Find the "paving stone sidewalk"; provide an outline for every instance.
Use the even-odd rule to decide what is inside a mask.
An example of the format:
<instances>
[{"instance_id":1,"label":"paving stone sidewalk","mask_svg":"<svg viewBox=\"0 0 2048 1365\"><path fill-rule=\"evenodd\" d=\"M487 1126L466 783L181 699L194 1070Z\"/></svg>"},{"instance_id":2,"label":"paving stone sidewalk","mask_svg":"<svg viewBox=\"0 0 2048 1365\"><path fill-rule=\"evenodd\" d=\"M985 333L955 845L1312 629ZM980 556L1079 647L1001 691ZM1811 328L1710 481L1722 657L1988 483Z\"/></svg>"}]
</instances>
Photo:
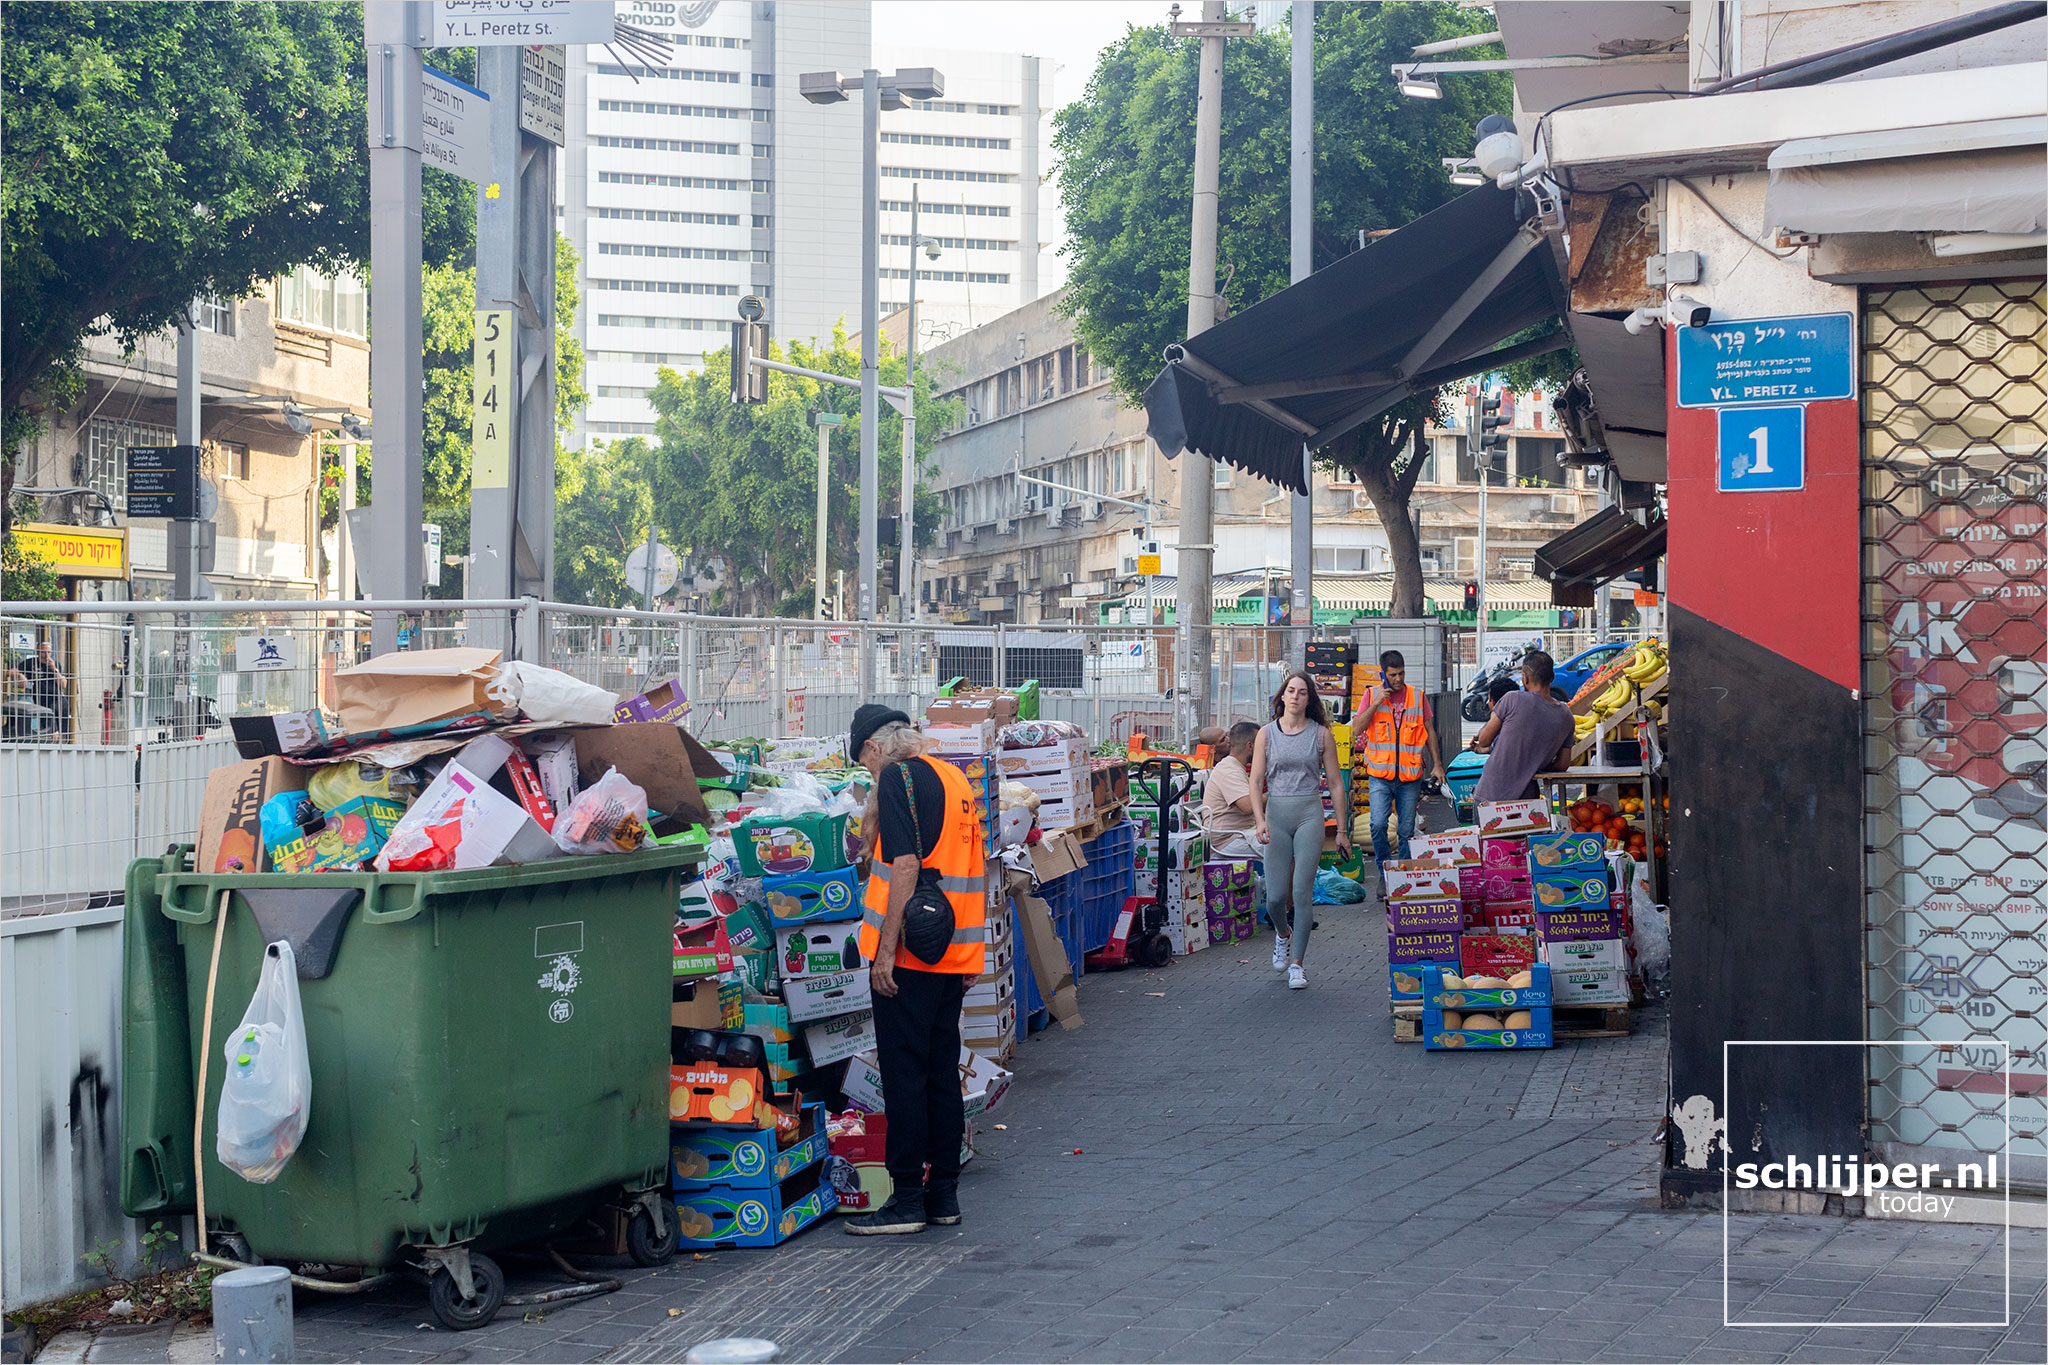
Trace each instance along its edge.
<instances>
[{"instance_id":1,"label":"paving stone sidewalk","mask_svg":"<svg viewBox=\"0 0 2048 1365\"><path fill-rule=\"evenodd\" d=\"M787 1361L1637 1360L2026 1361L2048 1360L2041 1232L2013 1232L2011 1300L2005 1299L2006 1233L1991 1227L1738 1214L1659 1211L1655 1198L1665 1059L1662 1011L1647 1011L1633 1037L1563 1045L1547 1054L1433 1053L1391 1041L1380 910L1370 903L1325 908L1307 956L1310 990L1285 991L1264 939L1183 959L1157 972L1090 975L1081 986L1084 1029L1035 1035L1018 1049L1016 1084L963 1180L964 1226L914 1238L853 1240L828 1223L771 1252L728 1252L629 1275L622 1292L458 1335L434 1329L416 1288L356 1301L299 1297L297 1342L303 1361L674 1361L706 1338L752 1334L777 1340ZM1724 1326L1723 1235L1730 1321L1756 1323L1881 1322L1871 1326ZM1984 1327L1916 1327L1919 1321L2009 1323Z\"/></svg>"}]
</instances>

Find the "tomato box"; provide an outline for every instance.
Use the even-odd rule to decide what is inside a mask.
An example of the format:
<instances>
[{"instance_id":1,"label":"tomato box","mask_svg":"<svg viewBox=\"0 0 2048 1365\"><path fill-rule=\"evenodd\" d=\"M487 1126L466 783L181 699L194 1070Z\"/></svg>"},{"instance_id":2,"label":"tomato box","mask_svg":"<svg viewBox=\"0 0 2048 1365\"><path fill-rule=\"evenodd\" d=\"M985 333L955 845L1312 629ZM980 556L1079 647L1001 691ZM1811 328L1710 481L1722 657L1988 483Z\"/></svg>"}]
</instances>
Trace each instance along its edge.
<instances>
[{"instance_id":1,"label":"tomato box","mask_svg":"<svg viewBox=\"0 0 2048 1365\"><path fill-rule=\"evenodd\" d=\"M1433 931L1413 934L1388 934L1388 959L1391 964L1410 964L1427 961L1445 961L1457 958L1460 952L1460 934L1455 931Z\"/></svg>"},{"instance_id":2,"label":"tomato box","mask_svg":"<svg viewBox=\"0 0 2048 1365\"><path fill-rule=\"evenodd\" d=\"M1390 965L1390 997L1394 1003L1420 1004L1422 999L1424 971L1432 967L1455 972L1457 965L1456 961L1440 962L1425 962Z\"/></svg>"},{"instance_id":3,"label":"tomato box","mask_svg":"<svg viewBox=\"0 0 2048 1365\"><path fill-rule=\"evenodd\" d=\"M1537 931L1538 924L1535 912L1527 903L1515 904L1497 904L1488 902L1484 911L1486 927L1492 932L1531 935Z\"/></svg>"},{"instance_id":4,"label":"tomato box","mask_svg":"<svg viewBox=\"0 0 2048 1365\"><path fill-rule=\"evenodd\" d=\"M1535 879L1533 898L1537 909L1546 911L1590 907L1610 910L1610 890L1605 868L1556 876L1546 874Z\"/></svg>"},{"instance_id":5,"label":"tomato box","mask_svg":"<svg viewBox=\"0 0 2048 1365\"><path fill-rule=\"evenodd\" d=\"M1471 901L1483 900L1485 873L1482 867L1474 864L1458 866L1460 898Z\"/></svg>"},{"instance_id":6,"label":"tomato box","mask_svg":"<svg viewBox=\"0 0 2048 1365\"><path fill-rule=\"evenodd\" d=\"M795 1134L786 1141L779 1140L776 1125L747 1130L724 1127L675 1126L671 1131L671 1186L676 1190L704 1189L716 1184L759 1187L778 1184L825 1157L829 1146L822 1103L805 1104L798 1112Z\"/></svg>"},{"instance_id":7,"label":"tomato box","mask_svg":"<svg viewBox=\"0 0 2048 1365\"><path fill-rule=\"evenodd\" d=\"M1458 960L1465 975L1493 975L1506 977L1533 966L1536 959L1536 946L1532 937L1525 935L1490 933L1470 933L1463 936L1458 945Z\"/></svg>"},{"instance_id":8,"label":"tomato box","mask_svg":"<svg viewBox=\"0 0 2048 1365\"><path fill-rule=\"evenodd\" d=\"M812 924L856 919L859 915L859 894L853 869L846 868L832 871L768 877L763 880L763 888L773 927L778 931Z\"/></svg>"},{"instance_id":9,"label":"tomato box","mask_svg":"<svg viewBox=\"0 0 2048 1365\"><path fill-rule=\"evenodd\" d=\"M690 1248L775 1247L837 1207L837 1197L832 1184L823 1179L823 1162L817 1162L779 1183L760 1187L722 1183L683 1192L677 1200L677 1212L682 1234L679 1245Z\"/></svg>"},{"instance_id":10,"label":"tomato box","mask_svg":"<svg viewBox=\"0 0 2048 1365\"><path fill-rule=\"evenodd\" d=\"M1411 839L1410 848L1417 858L1430 858L1457 866L1477 865L1480 861L1480 835L1478 827L1474 825L1455 828L1438 833L1418 834Z\"/></svg>"},{"instance_id":11,"label":"tomato box","mask_svg":"<svg viewBox=\"0 0 2048 1365\"><path fill-rule=\"evenodd\" d=\"M672 934L672 977L702 977L733 970L736 964L723 920L713 919L691 928L676 928Z\"/></svg>"},{"instance_id":12,"label":"tomato box","mask_svg":"<svg viewBox=\"0 0 2048 1365\"><path fill-rule=\"evenodd\" d=\"M1619 938L1619 931L1614 912L1603 904L1597 908L1574 909L1553 911L1541 906L1537 907L1539 927L1543 939L1547 943L1571 940Z\"/></svg>"},{"instance_id":13,"label":"tomato box","mask_svg":"<svg viewBox=\"0 0 2048 1365\"><path fill-rule=\"evenodd\" d=\"M1503 872L1518 873L1527 877L1527 840L1524 836L1485 838L1481 842L1480 866L1487 873Z\"/></svg>"},{"instance_id":14,"label":"tomato box","mask_svg":"<svg viewBox=\"0 0 2048 1365\"><path fill-rule=\"evenodd\" d=\"M1529 902L1534 900L1533 884L1523 868L1510 871L1492 870L1486 872L1481 889L1481 897L1490 904L1497 902Z\"/></svg>"},{"instance_id":15,"label":"tomato box","mask_svg":"<svg viewBox=\"0 0 2048 1365\"><path fill-rule=\"evenodd\" d=\"M1535 878L1606 869L1606 840L1604 834L1558 831L1533 834L1527 837L1529 875Z\"/></svg>"},{"instance_id":16,"label":"tomato box","mask_svg":"<svg viewBox=\"0 0 2048 1365\"><path fill-rule=\"evenodd\" d=\"M1550 830L1551 816L1547 802L1540 799L1496 802L1479 802L1477 809L1480 833L1484 837L1521 834Z\"/></svg>"},{"instance_id":17,"label":"tomato box","mask_svg":"<svg viewBox=\"0 0 2048 1365\"><path fill-rule=\"evenodd\" d=\"M1442 980L1447 973L1440 967L1423 972L1422 1004L1427 1008L1497 1012L1502 1010L1529 1009L1553 1004L1552 968L1539 962L1522 969L1530 972L1533 982L1528 986L1491 988L1447 987Z\"/></svg>"},{"instance_id":18,"label":"tomato box","mask_svg":"<svg viewBox=\"0 0 2048 1365\"><path fill-rule=\"evenodd\" d=\"M1392 901L1387 908L1389 932L1402 935L1444 930L1457 932L1463 929L1462 903L1455 898L1445 899Z\"/></svg>"},{"instance_id":19,"label":"tomato box","mask_svg":"<svg viewBox=\"0 0 2048 1365\"><path fill-rule=\"evenodd\" d=\"M1457 898L1459 894L1459 880L1456 867L1446 863L1411 859L1407 861L1390 861L1382 866L1383 894L1387 901L1415 900L1432 901Z\"/></svg>"},{"instance_id":20,"label":"tomato box","mask_svg":"<svg viewBox=\"0 0 2048 1365\"><path fill-rule=\"evenodd\" d=\"M774 1121L774 1113L764 1100L765 1080L761 1071L754 1068L727 1068L700 1063L687 1066L671 1065L669 1111L671 1121L707 1122L748 1127L771 1126Z\"/></svg>"}]
</instances>

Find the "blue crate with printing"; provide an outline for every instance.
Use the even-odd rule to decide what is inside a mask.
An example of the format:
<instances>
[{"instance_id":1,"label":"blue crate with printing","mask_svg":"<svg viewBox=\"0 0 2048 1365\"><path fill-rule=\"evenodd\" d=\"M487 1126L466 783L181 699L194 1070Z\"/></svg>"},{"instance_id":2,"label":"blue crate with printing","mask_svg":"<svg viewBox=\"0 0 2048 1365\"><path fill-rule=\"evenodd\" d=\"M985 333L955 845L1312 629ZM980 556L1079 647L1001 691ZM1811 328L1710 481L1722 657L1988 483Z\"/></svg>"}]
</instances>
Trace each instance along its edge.
<instances>
[{"instance_id":1,"label":"blue crate with printing","mask_svg":"<svg viewBox=\"0 0 2048 1365\"><path fill-rule=\"evenodd\" d=\"M1393 964L1389 966L1391 1003L1398 1005L1420 1005L1423 1001L1423 973L1426 968L1434 967L1448 973L1455 974L1459 965L1455 962L1422 961Z\"/></svg>"},{"instance_id":2,"label":"blue crate with printing","mask_svg":"<svg viewBox=\"0 0 2048 1365\"><path fill-rule=\"evenodd\" d=\"M1607 843L1605 834L1568 831L1530 833L1526 838L1528 866L1532 879L1550 876L1564 877L1570 874L1606 870Z\"/></svg>"},{"instance_id":3,"label":"blue crate with printing","mask_svg":"<svg viewBox=\"0 0 2048 1365\"><path fill-rule=\"evenodd\" d=\"M724 1249L777 1246L836 1209L839 1200L831 1183L824 1179L824 1163L820 1161L802 1169L784 1181L758 1186L721 1182L676 1193L676 1207L681 1234L678 1245L694 1249Z\"/></svg>"},{"instance_id":4,"label":"blue crate with printing","mask_svg":"<svg viewBox=\"0 0 2048 1365\"><path fill-rule=\"evenodd\" d=\"M773 928L778 931L815 924L857 919L860 911L858 886L854 869L844 868L826 872L818 872L764 878L762 885Z\"/></svg>"},{"instance_id":5,"label":"blue crate with printing","mask_svg":"<svg viewBox=\"0 0 2048 1365\"><path fill-rule=\"evenodd\" d=\"M1478 988L1445 985L1446 974L1461 983L1464 979L1433 965L1423 970L1423 1042L1427 1050L1526 1050L1551 1048L1554 1040L1551 979L1548 966L1539 962L1529 969L1530 984L1516 987L1484 985ZM1438 1002L1454 999L1473 1002L1464 1009L1450 1008Z\"/></svg>"},{"instance_id":6,"label":"blue crate with printing","mask_svg":"<svg viewBox=\"0 0 2048 1365\"><path fill-rule=\"evenodd\" d=\"M700 1124L672 1125L671 1148L672 1188L678 1191L704 1190L720 1185L757 1188L777 1185L824 1159L829 1145L822 1103L805 1104L797 1113L797 1130L787 1142L779 1140L775 1126L751 1130Z\"/></svg>"}]
</instances>

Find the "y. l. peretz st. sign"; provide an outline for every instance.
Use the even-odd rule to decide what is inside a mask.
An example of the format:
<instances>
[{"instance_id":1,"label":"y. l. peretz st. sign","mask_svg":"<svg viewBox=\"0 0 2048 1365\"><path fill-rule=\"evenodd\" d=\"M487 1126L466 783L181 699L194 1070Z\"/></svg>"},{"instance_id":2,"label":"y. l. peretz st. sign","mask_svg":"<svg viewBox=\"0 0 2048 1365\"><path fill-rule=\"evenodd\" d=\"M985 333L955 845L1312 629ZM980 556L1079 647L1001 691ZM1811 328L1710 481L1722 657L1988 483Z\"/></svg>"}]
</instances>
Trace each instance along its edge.
<instances>
[{"instance_id":1,"label":"y. l. peretz st. sign","mask_svg":"<svg viewBox=\"0 0 2048 1365\"><path fill-rule=\"evenodd\" d=\"M585 44L610 42L614 33L612 0L435 0L432 17L433 46L444 47L549 44Z\"/></svg>"}]
</instances>

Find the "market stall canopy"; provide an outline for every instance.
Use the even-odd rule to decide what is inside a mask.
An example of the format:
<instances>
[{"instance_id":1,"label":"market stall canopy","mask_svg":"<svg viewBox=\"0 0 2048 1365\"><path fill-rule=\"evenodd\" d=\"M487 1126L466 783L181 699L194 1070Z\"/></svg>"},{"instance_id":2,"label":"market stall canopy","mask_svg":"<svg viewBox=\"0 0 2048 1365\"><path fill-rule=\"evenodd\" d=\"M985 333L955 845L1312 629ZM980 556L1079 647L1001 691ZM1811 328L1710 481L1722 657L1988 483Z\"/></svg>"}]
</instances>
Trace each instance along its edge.
<instances>
[{"instance_id":1,"label":"market stall canopy","mask_svg":"<svg viewBox=\"0 0 2048 1365\"><path fill-rule=\"evenodd\" d=\"M1307 492L1302 447L1318 448L1411 397L1570 342L1562 330L1536 341L1504 345L1514 335L1563 314L1564 291L1529 196L1487 185L1475 189L1193 338L1168 348L1168 364L1146 393L1149 435L1170 456L1193 449L1298 493Z\"/></svg>"},{"instance_id":2,"label":"market stall canopy","mask_svg":"<svg viewBox=\"0 0 2048 1365\"><path fill-rule=\"evenodd\" d=\"M1767 224L1789 231L1818 234L1864 233L1975 232L2029 236L2043 232L2048 202L2042 187L2048 172L2048 117L2035 116L1800 139L1784 143L1768 156Z\"/></svg>"},{"instance_id":3,"label":"market stall canopy","mask_svg":"<svg viewBox=\"0 0 2048 1365\"><path fill-rule=\"evenodd\" d=\"M1619 508L1608 507L1546 543L1534 553L1534 566L1538 575L1550 581L1552 604L1579 608L1595 605L1594 589L1665 554L1666 524L1660 517L1644 525Z\"/></svg>"}]
</instances>

